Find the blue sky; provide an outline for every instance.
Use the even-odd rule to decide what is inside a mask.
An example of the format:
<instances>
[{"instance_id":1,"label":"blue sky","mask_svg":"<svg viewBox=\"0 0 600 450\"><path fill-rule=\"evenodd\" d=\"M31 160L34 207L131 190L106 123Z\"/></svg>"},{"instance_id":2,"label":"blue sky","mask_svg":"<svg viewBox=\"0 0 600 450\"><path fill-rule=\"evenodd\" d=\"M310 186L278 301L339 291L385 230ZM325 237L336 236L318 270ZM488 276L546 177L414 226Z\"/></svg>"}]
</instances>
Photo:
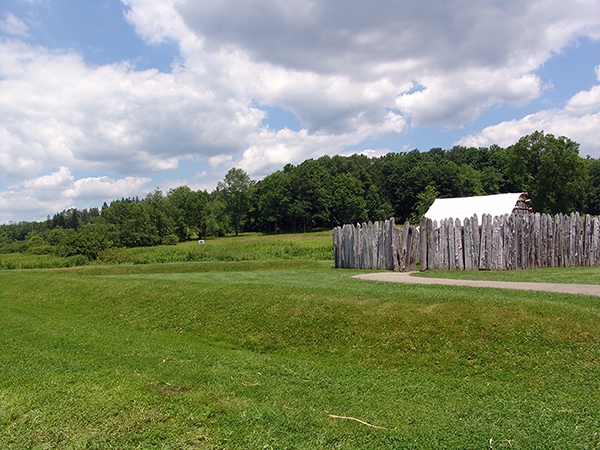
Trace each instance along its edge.
<instances>
[{"instance_id":1,"label":"blue sky","mask_svg":"<svg viewBox=\"0 0 600 450\"><path fill-rule=\"evenodd\" d=\"M250 0L111 0L90 2L55 0L4 0L0 5L0 222L40 219L69 207L93 207L115 198L144 195L158 187L164 191L181 185L211 190L231 167L242 167L256 180L289 164L324 155L362 153L372 156L433 147L511 145L521 136L539 130L569 137L580 143L580 155L600 158L600 1L487 1L433 0L426 2L383 0L368 3L350 0Z\"/></svg>"}]
</instances>

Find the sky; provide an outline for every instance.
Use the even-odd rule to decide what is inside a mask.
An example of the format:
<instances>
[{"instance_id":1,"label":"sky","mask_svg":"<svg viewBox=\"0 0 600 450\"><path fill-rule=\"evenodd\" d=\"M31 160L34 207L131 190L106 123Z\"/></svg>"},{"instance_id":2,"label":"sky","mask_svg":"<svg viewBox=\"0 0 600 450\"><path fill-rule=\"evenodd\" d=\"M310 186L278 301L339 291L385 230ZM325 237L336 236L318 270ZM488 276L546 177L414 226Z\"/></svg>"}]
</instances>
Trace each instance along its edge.
<instances>
[{"instance_id":1,"label":"sky","mask_svg":"<svg viewBox=\"0 0 600 450\"><path fill-rule=\"evenodd\" d=\"M255 181L286 166L326 155L362 153L369 156L458 145L507 147L536 130L571 138L580 144L580 155L600 159L600 0L431 0L425 1L391 0L94 0L1 0L0 5L0 223L41 220L67 208L92 208L122 197L142 197L157 188L164 192L182 185L211 191L231 167L243 168Z\"/></svg>"}]
</instances>

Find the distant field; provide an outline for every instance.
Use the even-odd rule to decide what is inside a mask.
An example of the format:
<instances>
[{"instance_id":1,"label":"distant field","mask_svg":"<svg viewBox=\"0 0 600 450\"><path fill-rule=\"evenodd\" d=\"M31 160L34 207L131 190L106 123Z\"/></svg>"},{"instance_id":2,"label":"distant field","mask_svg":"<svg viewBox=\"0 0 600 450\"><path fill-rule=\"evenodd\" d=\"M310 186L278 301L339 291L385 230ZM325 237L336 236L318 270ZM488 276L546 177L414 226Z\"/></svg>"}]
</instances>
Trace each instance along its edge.
<instances>
[{"instance_id":1,"label":"distant field","mask_svg":"<svg viewBox=\"0 0 600 450\"><path fill-rule=\"evenodd\" d=\"M370 282L349 278L360 271L333 269L330 259L273 257L276 241L287 237L251 237L222 239L220 249L245 254L252 246L270 258L162 263L81 266L72 268L0 271L0 449L38 448L303 449L494 448L598 448L600 437L600 301L593 297L528 292ZM298 237L298 246L319 248L330 235ZM589 276L584 269L575 269L567 279Z\"/></svg>"},{"instance_id":2,"label":"distant field","mask_svg":"<svg viewBox=\"0 0 600 450\"><path fill-rule=\"evenodd\" d=\"M60 257L53 255L38 255L23 253L0 254L0 269L64 268L85 265L130 264L149 264L175 262L206 261L237 261L294 259L333 260L333 244L330 231L300 234L261 235L256 233L243 234L237 237L211 238L200 244L196 240L172 246L142 247L130 249L126 248L111 248L101 253L97 261L89 262L84 256Z\"/></svg>"}]
</instances>

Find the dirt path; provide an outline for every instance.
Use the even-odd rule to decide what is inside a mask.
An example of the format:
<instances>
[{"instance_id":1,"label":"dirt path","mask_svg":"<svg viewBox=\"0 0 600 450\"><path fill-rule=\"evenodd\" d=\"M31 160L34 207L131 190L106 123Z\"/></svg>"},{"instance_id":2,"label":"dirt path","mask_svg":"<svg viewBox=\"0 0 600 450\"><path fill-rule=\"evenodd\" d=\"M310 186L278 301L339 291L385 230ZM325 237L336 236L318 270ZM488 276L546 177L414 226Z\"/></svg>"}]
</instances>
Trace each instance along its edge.
<instances>
[{"instance_id":1,"label":"dirt path","mask_svg":"<svg viewBox=\"0 0 600 450\"><path fill-rule=\"evenodd\" d=\"M375 273L356 275L352 277L365 280L391 282L410 284L430 284L457 286L484 287L507 289L526 290L540 291L560 293L589 295L600 296L600 285L567 284L545 283L521 282L486 281L482 280L464 280L435 278L413 277L409 273L387 272L379 272Z\"/></svg>"}]
</instances>

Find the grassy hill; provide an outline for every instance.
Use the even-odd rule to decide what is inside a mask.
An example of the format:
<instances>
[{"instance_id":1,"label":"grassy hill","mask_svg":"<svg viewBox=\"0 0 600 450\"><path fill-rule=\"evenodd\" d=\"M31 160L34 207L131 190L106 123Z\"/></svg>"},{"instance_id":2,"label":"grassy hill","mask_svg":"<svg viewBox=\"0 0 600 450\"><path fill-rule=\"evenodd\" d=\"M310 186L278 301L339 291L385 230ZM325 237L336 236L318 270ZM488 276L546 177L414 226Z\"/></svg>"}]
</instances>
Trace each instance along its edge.
<instances>
[{"instance_id":1,"label":"grassy hill","mask_svg":"<svg viewBox=\"0 0 600 450\"><path fill-rule=\"evenodd\" d=\"M535 448L596 448L600 441L600 300L593 297L486 289L377 283L349 278L358 271L332 269L332 262L273 255L275 236L224 240L222 245L271 255L255 259L84 266L72 269L0 270L0 448L162 448L228 449Z\"/></svg>"}]
</instances>

